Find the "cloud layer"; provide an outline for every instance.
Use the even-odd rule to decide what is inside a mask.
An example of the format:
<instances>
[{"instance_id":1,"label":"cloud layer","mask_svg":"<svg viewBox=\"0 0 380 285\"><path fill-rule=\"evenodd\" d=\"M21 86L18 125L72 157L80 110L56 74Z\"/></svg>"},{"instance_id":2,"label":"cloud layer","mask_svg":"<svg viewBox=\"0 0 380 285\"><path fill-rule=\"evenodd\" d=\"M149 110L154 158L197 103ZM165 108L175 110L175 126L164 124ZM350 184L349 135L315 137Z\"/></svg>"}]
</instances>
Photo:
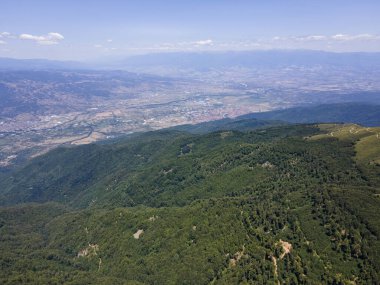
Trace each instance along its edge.
<instances>
[{"instance_id":1,"label":"cloud layer","mask_svg":"<svg viewBox=\"0 0 380 285\"><path fill-rule=\"evenodd\" d=\"M35 35L27 34L23 34L19 35L19 39L24 40L29 40L34 41L39 44L44 45L53 45L57 44L64 39L64 36L62 34L55 32L54 32L47 33L49 34L39 36Z\"/></svg>"},{"instance_id":2,"label":"cloud layer","mask_svg":"<svg viewBox=\"0 0 380 285\"><path fill-rule=\"evenodd\" d=\"M334 35L329 35L331 36L323 35L310 35L306 36L290 37L273 37L272 40L277 41L291 41L306 42L327 41L331 41L329 42L336 41L378 41L380 40L380 36L378 35L364 34L353 35L343 34L336 34Z\"/></svg>"},{"instance_id":3,"label":"cloud layer","mask_svg":"<svg viewBox=\"0 0 380 285\"><path fill-rule=\"evenodd\" d=\"M333 35L317 35L295 36L276 36L271 38L261 39L253 39L230 41L221 41L209 39L203 39L195 41L191 41L156 44L149 46L131 46L125 49L132 51L144 51L149 52L172 51L215 51L232 50L289 49L309 49L335 51L380 51L380 35L364 34L351 35L338 33Z\"/></svg>"},{"instance_id":4,"label":"cloud layer","mask_svg":"<svg viewBox=\"0 0 380 285\"><path fill-rule=\"evenodd\" d=\"M25 33L17 34L0 31L0 56L13 56L19 54L33 54L29 57L39 57L47 55L41 53L49 50L50 54L58 54L65 53L70 49L70 55L80 54L80 58L89 57L93 58L112 55L123 56L139 54L162 52L223 51L245 51L279 49L301 49L320 50L336 52L380 52L380 35L366 33L352 34L337 33L328 35L324 34L295 35L283 36L285 35L262 38L250 38L238 40L219 40L216 38L195 38L180 41L142 43L127 41L119 38L113 39L106 35L102 35L98 42L76 43L71 39L70 44L62 45L58 45L66 39L61 33L55 32L50 32L42 35ZM41 46L51 46L51 48L41 48ZM35 44L28 46L27 42Z\"/></svg>"}]
</instances>

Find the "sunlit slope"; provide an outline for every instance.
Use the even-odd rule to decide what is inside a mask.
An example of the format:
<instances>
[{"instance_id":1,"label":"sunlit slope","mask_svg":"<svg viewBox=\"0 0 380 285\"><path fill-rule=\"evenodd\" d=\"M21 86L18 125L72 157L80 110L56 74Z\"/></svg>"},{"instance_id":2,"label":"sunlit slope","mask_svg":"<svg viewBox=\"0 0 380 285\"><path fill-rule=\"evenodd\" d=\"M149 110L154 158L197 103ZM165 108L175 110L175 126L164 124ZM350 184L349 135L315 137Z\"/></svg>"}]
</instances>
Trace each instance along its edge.
<instances>
[{"instance_id":1,"label":"sunlit slope","mask_svg":"<svg viewBox=\"0 0 380 285\"><path fill-rule=\"evenodd\" d=\"M380 203L380 127L373 127L369 128L354 124L322 124L317 126L325 133L309 137L308 140L313 141L319 141L328 147L327 141L337 140L347 147L354 149L353 160L362 178L366 181L365 186L353 185L335 185L329 189L329 193L330 197L344 204L346 208L354 215L361 220L366 222L368 229L376 235L380 235L380 225L379 221ZM380 260L380 243L376 242L372 249L377 261Z\"/></svg>"},{"instance_id":2,"label":"sunlit slope","mask_svg":"<svg viewBox=\"0 0 380 285\"><path fill-rule=\"evenodd\" d=\"M380 128L371 128L368 132L373 134L363 137L356 143L357 158L360 162L364 163L368 163L372 164L373 163L380 164Z\"/></svg>"},{"instance_id":3,"label":"sunlit slope","mask_svg":"<svg viewBox=\"0 0 380 285\"><path fill-rule=\"evenodd\" d=\"M355 160L358 166L367 177L371 177L373 182L372 186L379 188L380 179L379 175L380 161L380 127L365 127L354 124L322 124L318 126L324 133L310 137L309 139L312 140L332 139L334 138L346 143L353 145L355 150Z\"/></svg>"}]
</instances>

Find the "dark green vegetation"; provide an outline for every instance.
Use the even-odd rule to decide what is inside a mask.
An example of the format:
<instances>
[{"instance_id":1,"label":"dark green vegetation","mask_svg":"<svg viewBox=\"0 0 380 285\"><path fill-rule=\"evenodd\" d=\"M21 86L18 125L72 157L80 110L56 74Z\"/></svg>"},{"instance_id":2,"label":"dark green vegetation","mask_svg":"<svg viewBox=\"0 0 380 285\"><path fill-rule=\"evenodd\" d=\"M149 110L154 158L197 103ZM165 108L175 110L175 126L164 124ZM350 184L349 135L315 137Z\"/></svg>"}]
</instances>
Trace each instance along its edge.
<instances>
[{"instance_id":1,"label":"dark green vegetation","mask_svg":"<svg viewBox=\"0 0 380 285\"><path fill-rule=\"evenodd\" d=\"M185 132L189 132L195 134L204 134L212 132L227 130L228 131L232 130L241 131L251 131L255 129L267 127L279 126L289 124L283 121L273 120L259 120L251 118L228 118L212 121L195 124L188 124L176 126L170 128L167 130L173 130Z\"/></svg>"},{"instance_id":2,"label":"dark green vegetation","mask_svg":"<svg viewBox=\"0 0 380 285\"><path fill-rule=\"evenodd\" d=\"M294 125L268 128L254 131L220 131L204 134L192 134L171 130L148 133L111 144L97 144L71 148L60 148L35 159L0 182L1 195L0 222L0 284L291 284L380 284L380 182L380 139L376 140L379 128L368 129L353 125Z\"/></svg>"}]
</instances>

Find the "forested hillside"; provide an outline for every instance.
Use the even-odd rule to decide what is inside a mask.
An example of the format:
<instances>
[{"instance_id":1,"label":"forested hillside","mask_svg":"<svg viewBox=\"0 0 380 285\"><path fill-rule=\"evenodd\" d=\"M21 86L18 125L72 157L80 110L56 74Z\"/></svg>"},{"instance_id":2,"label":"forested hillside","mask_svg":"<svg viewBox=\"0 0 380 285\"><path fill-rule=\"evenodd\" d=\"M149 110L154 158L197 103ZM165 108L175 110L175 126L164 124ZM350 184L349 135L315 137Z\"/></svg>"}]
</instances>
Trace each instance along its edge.
<instances>
[{"instance_id":1,"label":"forested hillside","mask_svg":"<svg viewBox=\"0 0 380 285\"><path fill-rule=\"evenodd\" d=\"M225 130L202 134L192 134L182 131L170 130L147 133L108 144L95 144L71 148L60 148L34 159L1 181L0 236L0 283L5 284L351 284L380 284L380 128L367 128L357 125L325 124L321 125L284 125L251 131Z\"/></svg>"}]
</instances>

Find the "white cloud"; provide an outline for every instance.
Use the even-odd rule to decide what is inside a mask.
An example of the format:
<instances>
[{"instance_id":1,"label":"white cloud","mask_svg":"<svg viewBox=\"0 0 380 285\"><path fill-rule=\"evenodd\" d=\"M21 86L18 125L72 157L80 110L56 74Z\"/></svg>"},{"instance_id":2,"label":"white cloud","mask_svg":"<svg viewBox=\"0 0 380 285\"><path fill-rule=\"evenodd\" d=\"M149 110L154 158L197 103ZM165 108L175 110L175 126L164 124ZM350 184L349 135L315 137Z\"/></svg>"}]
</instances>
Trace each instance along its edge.
<instances>
[{"instance_id":1,"label":"white cloud","mask_svg":"<svg viewBox=\"0 0 380 285\"><path fill-rule=\"evenodd\" d=\"M65 39L64 38L64 36L62 34L54 32L50 32L49 34L48 32L48 37L46 37L52 40L57 40L57 41Z\"/></svg>"},{"instance_id":2,"label":"white cloud","mask_svg":"<svg viewBox=\"0 0 380 285\"><path fill-rule=\"evenodd\" d=\"M24 40L28 40L43 41L45 38L41 36L36 36L29 34L21 34L19 37L19 38Z\"/></svg>"},{"instance_id":3,"label":"white cloud","mask_svg":"<svg viewBox=\"0 0 380 285\"><path fill-rule=\"evenodd\" d=\"M352 36L341 34L337 34L332 36L331 35L331 39L336 40L343 40L343 41L347 40L351 40L352 38Z\"/></svg>"},{"instance_id":4,"label":"white cloud","mask_svg":"<svg viewBox=\"0 0 380 285\"><path fill-rule=\"evenodd\" d=\"M359 51L380 51L380 35L363 34L349 35L338 33L334 35L313 34L298 36L276 36L269 38L244 39L232 41L222 41L207 39L172 42L166 42L147 45L121 45L116 48L111 46L111 44L107 44L108 40L103 40L102 44L94 44L93 47L98 48L98 52L106 53L118 50L118 53L127 52L135 53L158 52L193 51L242 51L280 49L301 49L324 50L340 52Z\"/></svg>"},{"instance_id":5,"label":"white cloud","mask_svg":"<svg viewBox=\"0 0 380 285\"><path fill-rule=\"evenodd\" d=\"M310 49L334 51L340 52L357 51L380 51L380 35L366 33L358 34L348 34L339 33L331 35L323 35L323 34L299 36L291 36L283 37L277 36L270 39L257 40L261 43L266 43L269 48L286 49Z\"/></svg>"},{"instance_id":6,"label":"white cloud","mask_svg":"<svg viewBox=\"0 0 380 285\"><path fill-rule=\"evenodd\" d=\"M57 44L64 39L64 36L62 34L54 32L47 33L49 34L39 36L35 35L27 34L23 34L19 35L19 39L24 40L31 40L37 42L38 44L45 45L53 45Z\"/></svg>"},{"instance_id":7,"label":"white cloud","mask_svg":"<svg viewBox=\"0 0 380 285\"><path fill-rule=\"evenodd\" d=\"M195 45L202 46L213 45L213 41L210 39L206 39L208 40L201 40L194 42Z\"/></svg>"},{"instance_id":8,"label":"white cloud","mask_svg":"<svg viewBox=\"0 0 380 285\"><path fill-rule=\"evenodd\" d=\"M111 39L107 39L108 44L109 43L113 42L113 40Z\"/></svg>"},{"instance_id":9,"label":"white cloud","mask_svg":"<svg viewBox=\"0 0 380 285\"><path fill-rule=\"evenodd\" d=\"M287 49L302 49L325 50L341 52L354 51L380 51L380 35L366 34L357 34L351 35L339 33L333 35L314 34L299 36L275 36L271 38L263 39L249 39L237 41L224 42L207 39L196 41L188 41L173 43L167 43L157 44L153 46L147 47L136 48L136 50L169 51L205 51L234 50Z\"/></svg>"},{"instance_id":10,"label":"white cloud","mask_svg":"<svg viewBox=\"0 0 380 285\"><path fill-rule=\"evenodd\" d=\"M350 35L344 34L338 34L331 36L332 41L333 40L344 41L363 40L380 40L380 36L376 35L366 34Z\"/></svg>"},{"instance_id":11,"label":"white cloud","mask_svg":"<svg viewBox=\"0 0 380 285\"><path fill-rule=\"evenodd\" d=\"M297 36L281 37L277 36L272 38L269 42L276 43L282 42L280 44L287 43L307 44L318 43L326 43L331 42L329 43L337 42L335 43L351 41L352 42L354 41L358 43L368 41L380 41L380 35L362 34L353 35L343 34L339 34L332 35L317 35Z\"/></svg>"},{"instance_id":12,"label":"white cloud","mask_svg":"<svg viewBox=\"0 0 380 285\"><path fill-rule=\"evenodd\" d=\"M0 44L6 44L6 42L2 40L0 40Z\"/></svg>"},{"instance_id":13,"label":"white cloud","mask_svg":"<svg viewBox=\"0 0 380 285\"><path fill-rule=\"evenodd\" d=\"M0 34L0 38L11 39L17 38L15 36L8 32L1 32Z\"/></svg>"}]
</instances>

